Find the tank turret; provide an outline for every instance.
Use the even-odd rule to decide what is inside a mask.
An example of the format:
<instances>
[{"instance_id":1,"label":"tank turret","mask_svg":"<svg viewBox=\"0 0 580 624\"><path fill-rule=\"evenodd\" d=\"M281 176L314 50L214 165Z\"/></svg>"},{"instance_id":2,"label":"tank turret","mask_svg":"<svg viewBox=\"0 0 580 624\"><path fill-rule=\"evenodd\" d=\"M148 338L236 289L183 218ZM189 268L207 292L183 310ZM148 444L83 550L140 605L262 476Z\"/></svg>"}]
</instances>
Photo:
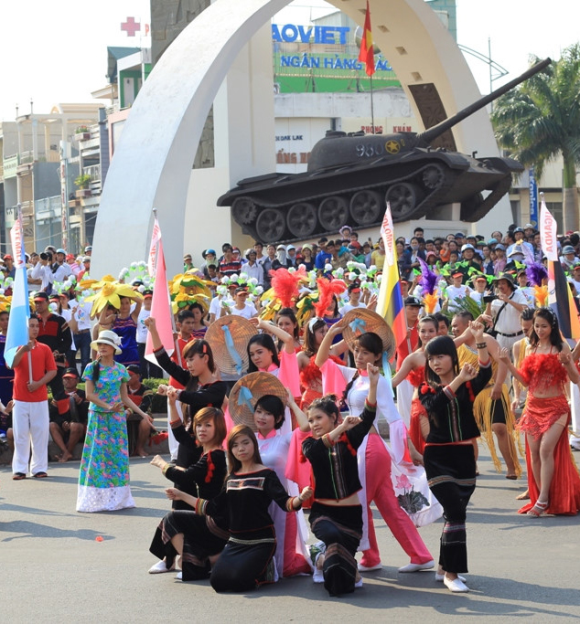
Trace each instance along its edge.
<instances>
[{"instance_id":1,"label":"tank turret","mask_svg":"<svg viewBox=\"0 0 580 624\"><path fill-rule=\"evenodd\" d=\"M297 240L328 232L336 232L345 223L360 228L381 224L387 201L389 201L394 222L422 218L440 206L457 202L461 204L461 221L474 222L481 218L508 192L512 182L512 173L521 173L524 168L514 159L497 157L477 158L442 148L432 148L433 142L463 120L549 65L552 60L544 59L518 77L445 120L421 133L403 132L386 135L369 135L331 131L312 148L306 172L297 174L274 173L242 180L232 189L218 199L218 206L232 206L232 215L243 231L264 242Z\"/></svg>"}]
</instances>

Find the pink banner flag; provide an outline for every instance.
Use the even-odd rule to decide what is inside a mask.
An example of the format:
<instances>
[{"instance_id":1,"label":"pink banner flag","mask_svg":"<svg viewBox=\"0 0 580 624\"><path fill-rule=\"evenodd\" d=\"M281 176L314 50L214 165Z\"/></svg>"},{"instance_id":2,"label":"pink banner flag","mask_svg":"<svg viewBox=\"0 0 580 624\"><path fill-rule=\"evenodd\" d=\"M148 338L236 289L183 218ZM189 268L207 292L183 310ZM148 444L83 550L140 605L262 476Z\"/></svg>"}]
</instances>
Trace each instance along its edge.
<instances>
[{"instance_id":1,"label":"pink banner flag","mask_svg":"<svg viewBox=\"0 0 580 624\"><path fill-rule=\"evenodd\" d=\"M167 281L166 268L160 230L156 219L155 221L156 227L154 227L151 250L155 247L155 253L153 259L153 264L155 272L155 282L153 292L151 310L151 315L156 321L157 329L163 345L168 354L171 355L175 348L175 342L173 336L172 311ZM147 360L155 364L157 363L153 351L151 336L148 332L147 337L145 355ZM150 252L150 262L152 258L152 254Z\"/></svg>"}]
</instances>

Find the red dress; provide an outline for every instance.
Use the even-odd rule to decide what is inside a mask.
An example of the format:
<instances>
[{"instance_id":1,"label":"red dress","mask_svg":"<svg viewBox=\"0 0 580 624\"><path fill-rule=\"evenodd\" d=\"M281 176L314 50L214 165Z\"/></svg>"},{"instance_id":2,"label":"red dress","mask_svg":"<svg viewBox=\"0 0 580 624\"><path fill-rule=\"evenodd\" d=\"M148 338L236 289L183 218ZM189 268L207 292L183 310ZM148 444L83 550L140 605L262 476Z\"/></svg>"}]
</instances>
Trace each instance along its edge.
<instances>
[{"instance_id":1,"label":"red dress","mask_svg":"<svg viewBox=\"0 0 580 624\"><path fill-rule=\"evenodd\" d=\"M303 389L302 400L300 406L303 410L307 409L314 400L322 397L322 374L319 368L315 363L316 355L310 357L309 364L300 371L300 384ZM344 362L334 355L328 356L339 365L344 365Z\"/></svg>"},{"instance_id":2,"label":"red dress","mask_svg":"<svg viewBox=\"0 0 580 624\"><path fill-rule=\"evenodd\" d=\"M412 442L416 449L421 455L424 453L425 441L423 438L421 430L421 416L427 416L427 413L419 398L413 398L411 404L409 434ZM424 367L420 367L411 371L406 378L414 388L418 388L425 380L425 371Z\"/></svg>"},{"instance_id":3,"label":"red dress","mask_svg":"<svg viewBox=\"0 0 580 624\"><path fill-rule=\"evenodd\" d=\"M563 414L567 414L567 420L554 450L554 473L549 492L549 504L545 513L559 515L576 515L580 509L580 475L571 451L568 440L568 427L570 419L570 409L564 391L564 385L568 380L568 375L558 358L558 354L537 354L533 353L525 357L520 372L528 386L528 397L524 413L517 427L535 439L541 437ZM539 490L534 478L529 450L526 444L526 456L530 502L520 509L518 513L525 513L531 509L538 500ZM562 391L560 396L544 398L535 397L534 392L539 389L544 390L558 385Z\"/></svg>"}]
</instances>

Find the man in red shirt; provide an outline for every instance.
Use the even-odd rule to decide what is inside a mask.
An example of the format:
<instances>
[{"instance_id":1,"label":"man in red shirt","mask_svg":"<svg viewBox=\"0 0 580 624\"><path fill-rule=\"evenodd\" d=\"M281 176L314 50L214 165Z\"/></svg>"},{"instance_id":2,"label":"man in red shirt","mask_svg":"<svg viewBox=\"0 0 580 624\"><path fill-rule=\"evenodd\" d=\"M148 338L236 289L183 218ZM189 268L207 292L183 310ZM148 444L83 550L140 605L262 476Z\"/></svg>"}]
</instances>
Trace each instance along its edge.
<instances>
[{"instance_id":1,"label":"man in red shirt","mask_svg":"<svg viewBox=\"0 0 580 624\"><path fill-rule=\"evenodd\" d=\"M399 370L405 358L417 349L419 340L418 331L418 319L422 304L421 300L414 296L407 296L404 301L407 327L407 337L397 348L396 354L397 360L396 370ZM405 379L397 386L397 408L407 427L410 425L410 409L414 389L410 382Z\"/></svg>"},{"instance_id":2,"label":"man in red shirt","mask_svg":"<svg viewBox=\"0 0 580 624\"><path fill-rule=\"evenodd\" d=\"M29 343L19 348L13 361L14 377L14 389L13 394L14 402L13 417L14 451L12 466L14 480L23 480L27 476L31 442L32 444L32 456L30 471L34 478L47 478L49 429L49 411L47 385L56 375L56 365L51 348L37 341L39 330L39 318L32 314L29 321Z\"/></svg>"}]
</instances>

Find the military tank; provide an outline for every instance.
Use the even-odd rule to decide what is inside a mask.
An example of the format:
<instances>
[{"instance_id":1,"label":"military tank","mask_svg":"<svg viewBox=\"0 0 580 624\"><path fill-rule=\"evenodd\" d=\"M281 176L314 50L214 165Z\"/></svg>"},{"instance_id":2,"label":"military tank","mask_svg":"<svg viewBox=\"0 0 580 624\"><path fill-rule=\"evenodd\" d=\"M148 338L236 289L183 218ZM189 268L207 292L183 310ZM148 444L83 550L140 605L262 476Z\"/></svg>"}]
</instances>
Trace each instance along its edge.
<instances>
[{"instance_id":1,"label":"military tank","mask_svg":"<svg viewBox=\"0 0 580 624\"><path fill-rule=\"evenodd\" d=\"M513 173L520 174L524 167L512 158L490 157L478 158L441 147L433 148L433 143L452 127L549 65L551 60L545 59L511 81L456 114L421 133L403 132L387 135L366 135L362 132L350 133L331 131L313 147L306 172L297 174L274 173L244 179L218 199L217 206L231 206L233 219L242 226L243 232L262 242L302 240L317 234L337 232L342 225L349 224L357 229L381 224L387 201L391 204L393 222L399 222L424 217L439 206L457 202L461 204L460 220L473 223L481 218L510 190Z\"/></svg>"}]
</instances>

